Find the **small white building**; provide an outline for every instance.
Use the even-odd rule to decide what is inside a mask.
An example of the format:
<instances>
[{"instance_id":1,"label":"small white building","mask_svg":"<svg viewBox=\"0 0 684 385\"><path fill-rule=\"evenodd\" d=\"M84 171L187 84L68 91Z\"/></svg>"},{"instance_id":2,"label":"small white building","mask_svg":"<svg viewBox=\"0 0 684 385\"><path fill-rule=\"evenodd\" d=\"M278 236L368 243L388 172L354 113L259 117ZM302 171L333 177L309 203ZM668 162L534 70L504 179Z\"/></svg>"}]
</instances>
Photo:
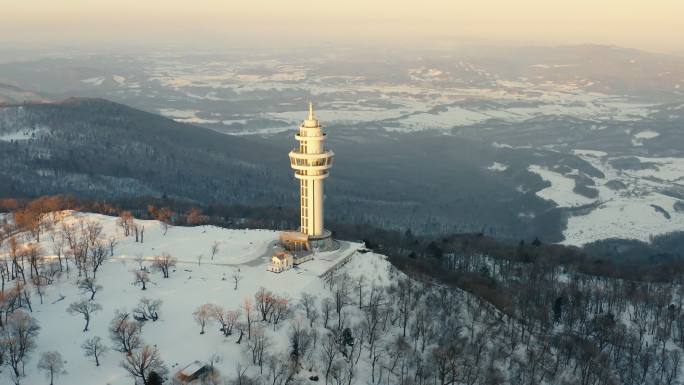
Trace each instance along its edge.
<instances>
[{"instance_id":1,"label":"small white building","mask_svg":"<svg viewBox=\"0 0 684 385\"><path fill-rule=\"evenodd\" d=\"M278 273L291 269L294 265L294 260L292 254L285 251L278 251L272 256L271 261L267 267L267 271Z\"/></svg>"}]
</instances>

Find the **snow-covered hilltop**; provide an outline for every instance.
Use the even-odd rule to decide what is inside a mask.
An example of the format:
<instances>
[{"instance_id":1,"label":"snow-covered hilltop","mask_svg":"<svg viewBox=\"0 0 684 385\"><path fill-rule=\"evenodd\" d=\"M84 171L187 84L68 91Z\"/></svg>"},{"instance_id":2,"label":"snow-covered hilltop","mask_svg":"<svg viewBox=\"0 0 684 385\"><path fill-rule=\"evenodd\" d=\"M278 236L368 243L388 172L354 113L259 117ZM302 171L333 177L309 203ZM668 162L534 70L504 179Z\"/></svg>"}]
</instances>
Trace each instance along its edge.
<instances>
[{"instance_id":1,"label":"snow-covered hilltop","mask_svg":"<svg viewBox=\"0 0 684 385\"><path fill-rule=\"evenodd\" d=\"M412 279L390 264L387 258L364 249L361 244L342 242L339 251L316 254L313 260L278 274L265 271L277 232L258 230L230 230L210 226L172 227L161 222L138 220L122 213L120 218L69 211L43 214L41 222L29 222L24 232L16 232L11 215L0 218L5 236L0 249L0 269L3 285L0 300L1 383L45 384L45 374L58 385L122 384L295 384L536 384L585 383L675 384L679 376L684 319L678 285L669 283L626 281L608 276L595 276L553 263L553 255L520 255L518 260L448 252L440 257L410 256L392 261L406 271L418 269ZM561 250L559 246L519 245L518 253ZM28 223L19 210L15 223Z\"/></svg>"},{"instance_id":2,"label":"snow-covered hilltop","mask_svg":"<svg viewBox=\"0 0 684 385\"><path fill-rule=\"evenodd\" d=\"M81 345L87 339L98 336L104 341L109 340L111 321L116 311L131 312L143 298L162 301L159 320L145 322L142 332L143 341L159 349L171 376L182 367L195 361L208 362L213 354L224 359L215 366L221 373L233 375L236 365L251 366L243 359L247 336L242 344L236 344L237 335L223 336L213 320L204 335L199 335L200 328L193 318L193 310L203 304L215 304L226 309L243 310L246 301L251 301L255 313L254 295L261 287L286 301L288 308L294 306L304 293L321 293L325 282L319 277L329 271L333 271L340 260L355 254L360 244L343 242L339 251L315 254L315 259L292 270L276 275L266 270L278 232L262 230L231 230L208 226L170 228L158 221L133 220L129 236L125 236L119 218L87 213L63 212L55 216L54 227L37 242L29 243L42 253L39 270L48 269L51 283L28 291L33 299L31 306L41 329L36 342L39 351L57 351L67 363L66 372L58 383L81 384L95 383L128 384L132 382L120 364L123 354L109 350L103 355L98 368L85 356ZM99 229L98 239L109 256L95 274L86 266L81 274L68 260L70 237L79 238L82 230ZM89 330L84 332L80 313L75 316L66 311L72 303L91 296L91 292L83 293L77 283L93 276L99 286L92 302L102 307L90 315ZM362 260L353 262L357 269L377 272L373 279L387 280L387 264L381 257L365 253ZM34 368L36 356L26 362L26 377L21 383L42 383L41 376ZM154 265L156 256L169 255L173 258L167 279ZM287 349L287 329L282 327L270 338L278 349ZM268 335L272 325L251 326ZM145 290L140 289L142 281L135 275L141 271L145 272ZM0 256L11 260L11 250L3 250ZM23 240L29 234L19 234L18 239ZM23 273L29 275L28 262ZM134 236L133 226L137 229L138 235ZM40 300L37 296L38 291L42 292ZM18 279L6 285L18 283Z\"/></svg>"},{"instance_id":3,"label":"snow-covered hilltop","mask_svg":"<svg viewBox=\"0 0 684 385\"><path fill-rule=\"evenodd\" d=\"M33 315L41 328L35 341L37 349L25 362L26 377L19 380L25 384L43 383L42 375L35 368L39 352L58 351L65 362L66 372L55 382L65 384L130 384L132 380L120 364L125 355L112 349L110 322L118 310L139 316L133 311L144 297L161 303L158 321L145 321L141 331L144 344L157 347L171 378L183 367L196 361L208 364L212 356L220 357L222 361L215 364L216 371L232 377L238 364L248 369L247 375L257 375L261 370L254 369L247 350L249 344L247 334L240 339L237 325L231 335L224 335L210 313L203 336L193 316L194 310L204 304L213 304L242 314L236 322L242 323L247 302L251 302L252 318L262 321L255 295L260 289L285 302L287 312L280 316L287 321L277 326L258 321L250 327L267 338L269 354L287 355L289 322L300 322L302 315L293 310L305 293L322 296L327 281L320 277L328 273L335 274L345 259L356 254L361 244L344 242L338 251L316 254L313 260L280 274L269 273L266 269L278 232L262 230L231 230L209 226L187 227L169 227L158 221L132 220L129 236L125 236L119 218L87 213L63 212L48 215L55 220L37 243L30 234L21 233L16 236L21 248L33 247L41 254L38 271L50 279L36 288L31 282L27 286ZM70 242L79 242L80 236L92 231L100 232L96 239L105 249L105 261L94 275L89 261L81 273L70 257ZM368 274L368 284L388 283L389 266L381 256L366 253L352 259L344 271ZM90 302L101 306L90 315L88 331L83 333L84 320L81 313L71 314L67 311L72 303L91 297L92 292L79 287L78 283L94 277L99 288ZM100 359L100 367L84 355L83 342L97 336L108 348ZM155 268L155 257L168 254L173 259L166 279L160 269ZM0 256L10 262L13 251L7 247L0 250ZM9 380L11 369L7 366L3 371L3 382ZM145 272L145 290L140 289L142 281L137 273ZM20 283L18 278L6 283L7 288ZM29 281L29 261L23 271ZM8 307L3 307L6 316L10 314ZM133 227L138 230L137 242Z\"/></svg>"}]
</instances>

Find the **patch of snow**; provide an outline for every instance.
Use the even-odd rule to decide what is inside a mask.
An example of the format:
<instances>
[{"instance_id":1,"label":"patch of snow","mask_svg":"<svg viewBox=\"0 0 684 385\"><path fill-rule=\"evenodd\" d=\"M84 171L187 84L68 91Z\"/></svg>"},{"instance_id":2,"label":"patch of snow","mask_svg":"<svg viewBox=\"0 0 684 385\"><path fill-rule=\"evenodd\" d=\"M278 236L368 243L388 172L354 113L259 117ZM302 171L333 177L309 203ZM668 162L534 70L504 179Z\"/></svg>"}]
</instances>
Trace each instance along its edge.
<instances>
[{"instance_id":1,"label":"patch of snow","mask_svg":"<svg viewBox=\"0 0 684 385\"><path fill-rule=\"evenodd\" d=\"M486 121L492 117L481 112L471 110L460 107L448 107L445 111L441 111L437 113L422 113L412 114L401 120L402 127L411 131L430 129L446 129L458 126L465 126Z\"/></svg>"},{"instance_id":2,"label":"patch of snow","mask_svg":"<svg viewBox=\"0 0 684 385\"><path fill-rule=\"evenodd\" d=\"M104 77L91 77L93 78L89 78L81 80L81 82L87 84L91 85L96 86L102 85L105 79Z\"/></svg>"},{"instance_id":3,"label":"patch of snow","mask_svg":"<svg viewBox=\"0 0 684 385\"><path fill-rule=\"evenodd\" d=\"M684 181L684 158L663 158L641 157L636 157L643 163L648 163L655 164L658 170L648 169L631 171L630 174L641 178L655 178L663 181L674 182Z\"/></svg>"},{"instance_id":4,"label":"patch of snow","mask_svg":"<svg viewBox=\"0 0 684 385\"><path fill-rule=\"evenodd\" d=\"M508 169L508 166L504 164L496 162L495 162L490 166L489 165L488 170L500 172L504 171Z\"/></svg>"},{"instance_id":5,"label":"patch of snow","mask_svg":"<svg viewBox=\"0 0 684 385\"><path fill-rule=\"evenodd\" d=\"M595 150L574 149L576 150L572 150L572 151L575 155L582 156L582 155L586 156L599 158L604 157L608 155L607 152Z\"/></svg>"},{"instance_id":6,"label":"patch of snow","mask_svg":"<svg viewBox=\"0 0 684 385\"><path fill-rule=\"evenodd\" d=\"M638 139L652 139L657 137L661 135L657 132L649 130L645 130L647 131L642 131L633 136Z\"/></svg>"},{"instance_id":7,"label":"patch of snow","mask_svg":"<svg viewBox=\"0 0 684 385\"><path fill-rule=\"evenodd\" d=\"M631 141L634 146L643 146L643 141L646 140L655 138L661 135L657 132L651 130L647 130L645 131L641 131L634 135Z\"/></svg>"},{"instance_id":8,"label":"patch of snow","mask_svg":"<svg viewBox=\"0 0 684 385\"><path fill-rule=\"evenodd\" d=\"M492 144L493 147L498 148L504 148L513 149L514 147L510 145L502 143L494 142Z\"/></svg>"},{"instance_id":9,"label":"patch of snow","mask_svg":"<svg viewBox=\"0 0 684 385\"><path fill-rule=\"evenodd\" d=\"M117 75L113 75L112 77L113 81L117 83L120 87L121 86L125 85L126 81L126 78L123 76Z\"/></svg>"},{"instance_id":10,"label":"patch of snow","mask_svg":"<svg viewBox=\"0 0 684 385\"><path fill-rule=\"evenodd\" d=\"M677 199L657 193L637 197L623 197L605 202L588 214L579 216L572 216L568 218L567 228L564 232L565 240L561 243L575 245L581 245L601 239L616 238L635 239L648 242L651 236L684 229L684 215L675 213L673 206ZM667 219L662 213L656 211L651 205L660 206L670 214L671 219Z\"/></svg>"},{"instance_id":11,"label":"patch of snow","mask_svg":"<svg viewBox=\"0 0 684 385\"><path fill-rule=\"evenodd\" d=\"M214 124L222 122L216 119L207 119L199 118L196 114L200 112L199 110L188 110L172 109L164 108L162 109L158 109L159 113L176 121L185 123L202 124Z\"/></svg>"},{"instance_id":12,"label":"patch of snow","mask_svg":"<svg viewBox=\"0 0 684 385\"><path fill-rule=\"evenodd\" d=\"M552 185L539 191L535 194L544 199L552 201L559 207L574 207L589 204L594 202L594 200L573 192L575 185L575 180L541 166L531 165L528 170L537 174L544 180Z\"/></svg>"}]
</instances>

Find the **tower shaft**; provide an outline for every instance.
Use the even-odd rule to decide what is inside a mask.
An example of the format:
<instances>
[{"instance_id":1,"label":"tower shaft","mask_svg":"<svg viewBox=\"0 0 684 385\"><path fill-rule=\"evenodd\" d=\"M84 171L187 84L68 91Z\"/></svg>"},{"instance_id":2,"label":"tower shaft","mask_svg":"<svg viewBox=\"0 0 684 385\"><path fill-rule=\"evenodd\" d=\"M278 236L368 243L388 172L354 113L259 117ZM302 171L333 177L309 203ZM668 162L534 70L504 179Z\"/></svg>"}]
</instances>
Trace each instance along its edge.
<instances>
[{"instance_id":1,"label":"tower shaft","mask_svg":"<svg viewBox=\"0 0 684 385\"><path fill-rule=\"evenodd\" d=\"M328 177L329 170L332 166L334 154L331 150L325 148L324 143L326 136L314 114L310 103L309 116L300 126L295 138L299 143L299 147L289 153L291 167L295 170L294 177L300 180L300 216L301 222L300 231L310 236L321 236L324 231L324 207L323 203L324 195L324 185L323 180Z\"/></svg>"}]
</instances>

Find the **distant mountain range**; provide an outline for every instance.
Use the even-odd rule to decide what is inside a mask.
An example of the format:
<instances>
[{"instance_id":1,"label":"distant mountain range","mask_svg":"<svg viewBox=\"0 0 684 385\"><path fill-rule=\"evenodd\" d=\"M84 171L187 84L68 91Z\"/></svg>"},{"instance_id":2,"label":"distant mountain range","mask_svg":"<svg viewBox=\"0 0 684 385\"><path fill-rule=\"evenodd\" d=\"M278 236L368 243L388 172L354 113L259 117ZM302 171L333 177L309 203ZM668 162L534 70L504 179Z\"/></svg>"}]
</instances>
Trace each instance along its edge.
<instances>
[{"instance_id":1,"label":"distant mountain range","mask_svg":"<svg viewBox=\"0 0 684 385\"><path fill-rule=\"evenodd\" d=\"M0 83L0 104L13 104L25 102L31 102L50 101L51 99L43 95L31 91L27 91L19 87L11 85L5 84Z\"/></svg>"},{"instance_id":2,"label":"distant mountain range","mask_svg":"<svg viewBox=\"0 0 684 385\"><path fill-rule=\"evenodd\" d=\"M684 58L679 56L654 53L633 49L602 45L576 45L551 47L538 46L520 47L497 47L493 49L478 50L468 57L470 61L503 78L525 78L531 81L544 82L574 83L588 91L610 94L621 94L665 98L680 95L684 88Z\"/></svg>"}]
</instances>

